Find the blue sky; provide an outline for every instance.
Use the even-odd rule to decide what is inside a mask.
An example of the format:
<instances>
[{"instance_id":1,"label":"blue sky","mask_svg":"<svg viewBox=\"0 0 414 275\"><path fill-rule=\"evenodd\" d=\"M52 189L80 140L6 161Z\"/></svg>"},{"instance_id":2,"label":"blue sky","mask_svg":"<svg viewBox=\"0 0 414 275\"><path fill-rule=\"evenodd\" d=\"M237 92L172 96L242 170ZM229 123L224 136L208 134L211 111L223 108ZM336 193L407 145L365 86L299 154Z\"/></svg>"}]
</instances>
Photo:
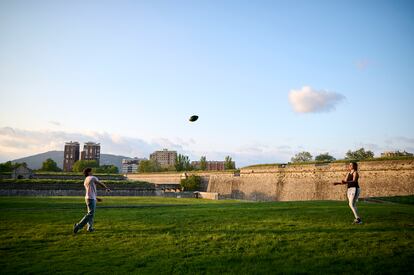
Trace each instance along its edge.
<instances>
[{"instance_id":1,"label":"blue sky","mask_svg":"<svg viewBox=\"0 0 414 275\"><path fill-rule=\"evenodd\" d=\"M102 152L147 158L149 151L166 147L188 154L194 160L205 154L208 159L221 159L230 153L239 165L288 161L297 151L308 150L314 155L328 152L341 159L347 150L362 147L373 150L377 155L384 150L414 150L414 95L412 87L414 72L414 4L410 1L6 1L0 3L0 161L11 159L49 150L62 150L64 140L76 139L81 142L92 140L102 143ZM201 120L191 124L187 120L191 114L198 114Z\"/></svg>"}]
</instances>

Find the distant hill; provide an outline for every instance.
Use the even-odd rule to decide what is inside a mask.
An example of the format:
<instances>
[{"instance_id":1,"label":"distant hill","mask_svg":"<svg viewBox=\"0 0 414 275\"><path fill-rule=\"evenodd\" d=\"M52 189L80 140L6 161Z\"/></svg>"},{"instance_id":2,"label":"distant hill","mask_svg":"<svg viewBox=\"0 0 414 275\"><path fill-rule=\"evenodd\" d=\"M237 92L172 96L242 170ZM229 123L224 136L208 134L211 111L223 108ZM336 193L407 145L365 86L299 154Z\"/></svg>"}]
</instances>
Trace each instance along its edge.
<instances>
[{"instance_id":1,"label":"distant hill","mask_svg":"<svg viewBox=\"0 0 414 275\"><path fill-rule=\"evenodd\" d=\"M47 152L38 154L18 159L12 160L12 162L26 162L29 168L33 169L37 169L41 168L42 164L46 159L51 158L57 163L58 167L63 168L63 161L64 151L49 151ZM122 159L132 159L132 158L124 156L108 154L101 154L100 165L116 165L121 172Z\"/></svg>"}]
</instances>

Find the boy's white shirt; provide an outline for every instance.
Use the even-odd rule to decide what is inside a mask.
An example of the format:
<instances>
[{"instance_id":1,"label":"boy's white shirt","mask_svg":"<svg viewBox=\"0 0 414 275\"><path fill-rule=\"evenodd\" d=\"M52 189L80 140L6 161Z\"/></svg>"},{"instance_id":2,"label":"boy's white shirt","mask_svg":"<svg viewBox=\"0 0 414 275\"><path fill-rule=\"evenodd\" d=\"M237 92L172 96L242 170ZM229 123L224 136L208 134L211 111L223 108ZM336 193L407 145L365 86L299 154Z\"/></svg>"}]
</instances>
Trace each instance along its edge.
<instances>
[{"instance_id":1,"label":"boy's white shirt","mask_svg":"<svg viewBox=\"0 0 414 275\"><path fill-rule=\"evenodd\" d=\"M85 199L91 199L96 200L97 193L96 188L96 181L98 181L98 179L94 176L89 176L85 178L84 183L85 191L86 189Z\"/></svg>"}]
</instances>

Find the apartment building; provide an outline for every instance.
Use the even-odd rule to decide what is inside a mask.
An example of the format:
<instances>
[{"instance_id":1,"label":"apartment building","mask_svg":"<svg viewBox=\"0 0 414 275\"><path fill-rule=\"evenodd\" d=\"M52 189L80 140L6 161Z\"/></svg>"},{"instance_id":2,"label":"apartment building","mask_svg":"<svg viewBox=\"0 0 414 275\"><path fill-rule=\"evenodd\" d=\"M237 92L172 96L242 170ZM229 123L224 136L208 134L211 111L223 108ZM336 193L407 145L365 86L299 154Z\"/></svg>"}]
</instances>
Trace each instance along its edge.
<instances>
[{"instance_id":1,"label":"apartment building","mask_svg":"<svg viewBox=\"0 0 414 275\"><path fill-rule=\"evenodd\" d=\"M161 167L169 167L175 165L175 161L177 156L177 152L175 151L169 151L168 149L164 149L161 151L156 151L151 154L150 155L150 159L153 160L157 161L159 163Z\"/></svg>"},{"instance_id":2,"label":"apartment building","mask_svg":"<svg viewBox=\"0 0 414 275\"><path fill-rule=\"evenodd\" d=\"M66 172L71 172L73 167L74 163L79 160L80 149L80 145L78 142L74 142L70 141L71 142L66 142L64 148L64 155L63 170Z\"/></svg>"}]
</instances>

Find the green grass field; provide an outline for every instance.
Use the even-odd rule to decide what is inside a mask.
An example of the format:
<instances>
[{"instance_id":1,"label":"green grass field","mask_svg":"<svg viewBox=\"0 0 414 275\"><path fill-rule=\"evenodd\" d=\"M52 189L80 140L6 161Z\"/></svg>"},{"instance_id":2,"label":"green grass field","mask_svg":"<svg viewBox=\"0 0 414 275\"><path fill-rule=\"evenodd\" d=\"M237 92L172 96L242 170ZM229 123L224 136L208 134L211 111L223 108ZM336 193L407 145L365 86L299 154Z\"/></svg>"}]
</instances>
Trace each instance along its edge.
<instances>
[{"instance_id":1,"label":"green grass field","mask_svg":"<svg viewBox=\"0 0 414 275\"><path fill-rule=\"evenodd\" d=\"M170 273L182 274L219 273L244 274L295 273L411 273L414 269L414 204L360 202L359 207L364 225L351 225L353 217L345 202L271 202L261 203L230 201L213 201L190 199L170 199L155 197L110 197L98 205L95 221L96 232L90 233L83 231L76 235L72 234L72 225L80 219L85 211L83 199L72 197L31 198L25 197L0 197L0 254L1 274L66 273L139 273L149 274Z\"/></svg>"}]
</instances>

